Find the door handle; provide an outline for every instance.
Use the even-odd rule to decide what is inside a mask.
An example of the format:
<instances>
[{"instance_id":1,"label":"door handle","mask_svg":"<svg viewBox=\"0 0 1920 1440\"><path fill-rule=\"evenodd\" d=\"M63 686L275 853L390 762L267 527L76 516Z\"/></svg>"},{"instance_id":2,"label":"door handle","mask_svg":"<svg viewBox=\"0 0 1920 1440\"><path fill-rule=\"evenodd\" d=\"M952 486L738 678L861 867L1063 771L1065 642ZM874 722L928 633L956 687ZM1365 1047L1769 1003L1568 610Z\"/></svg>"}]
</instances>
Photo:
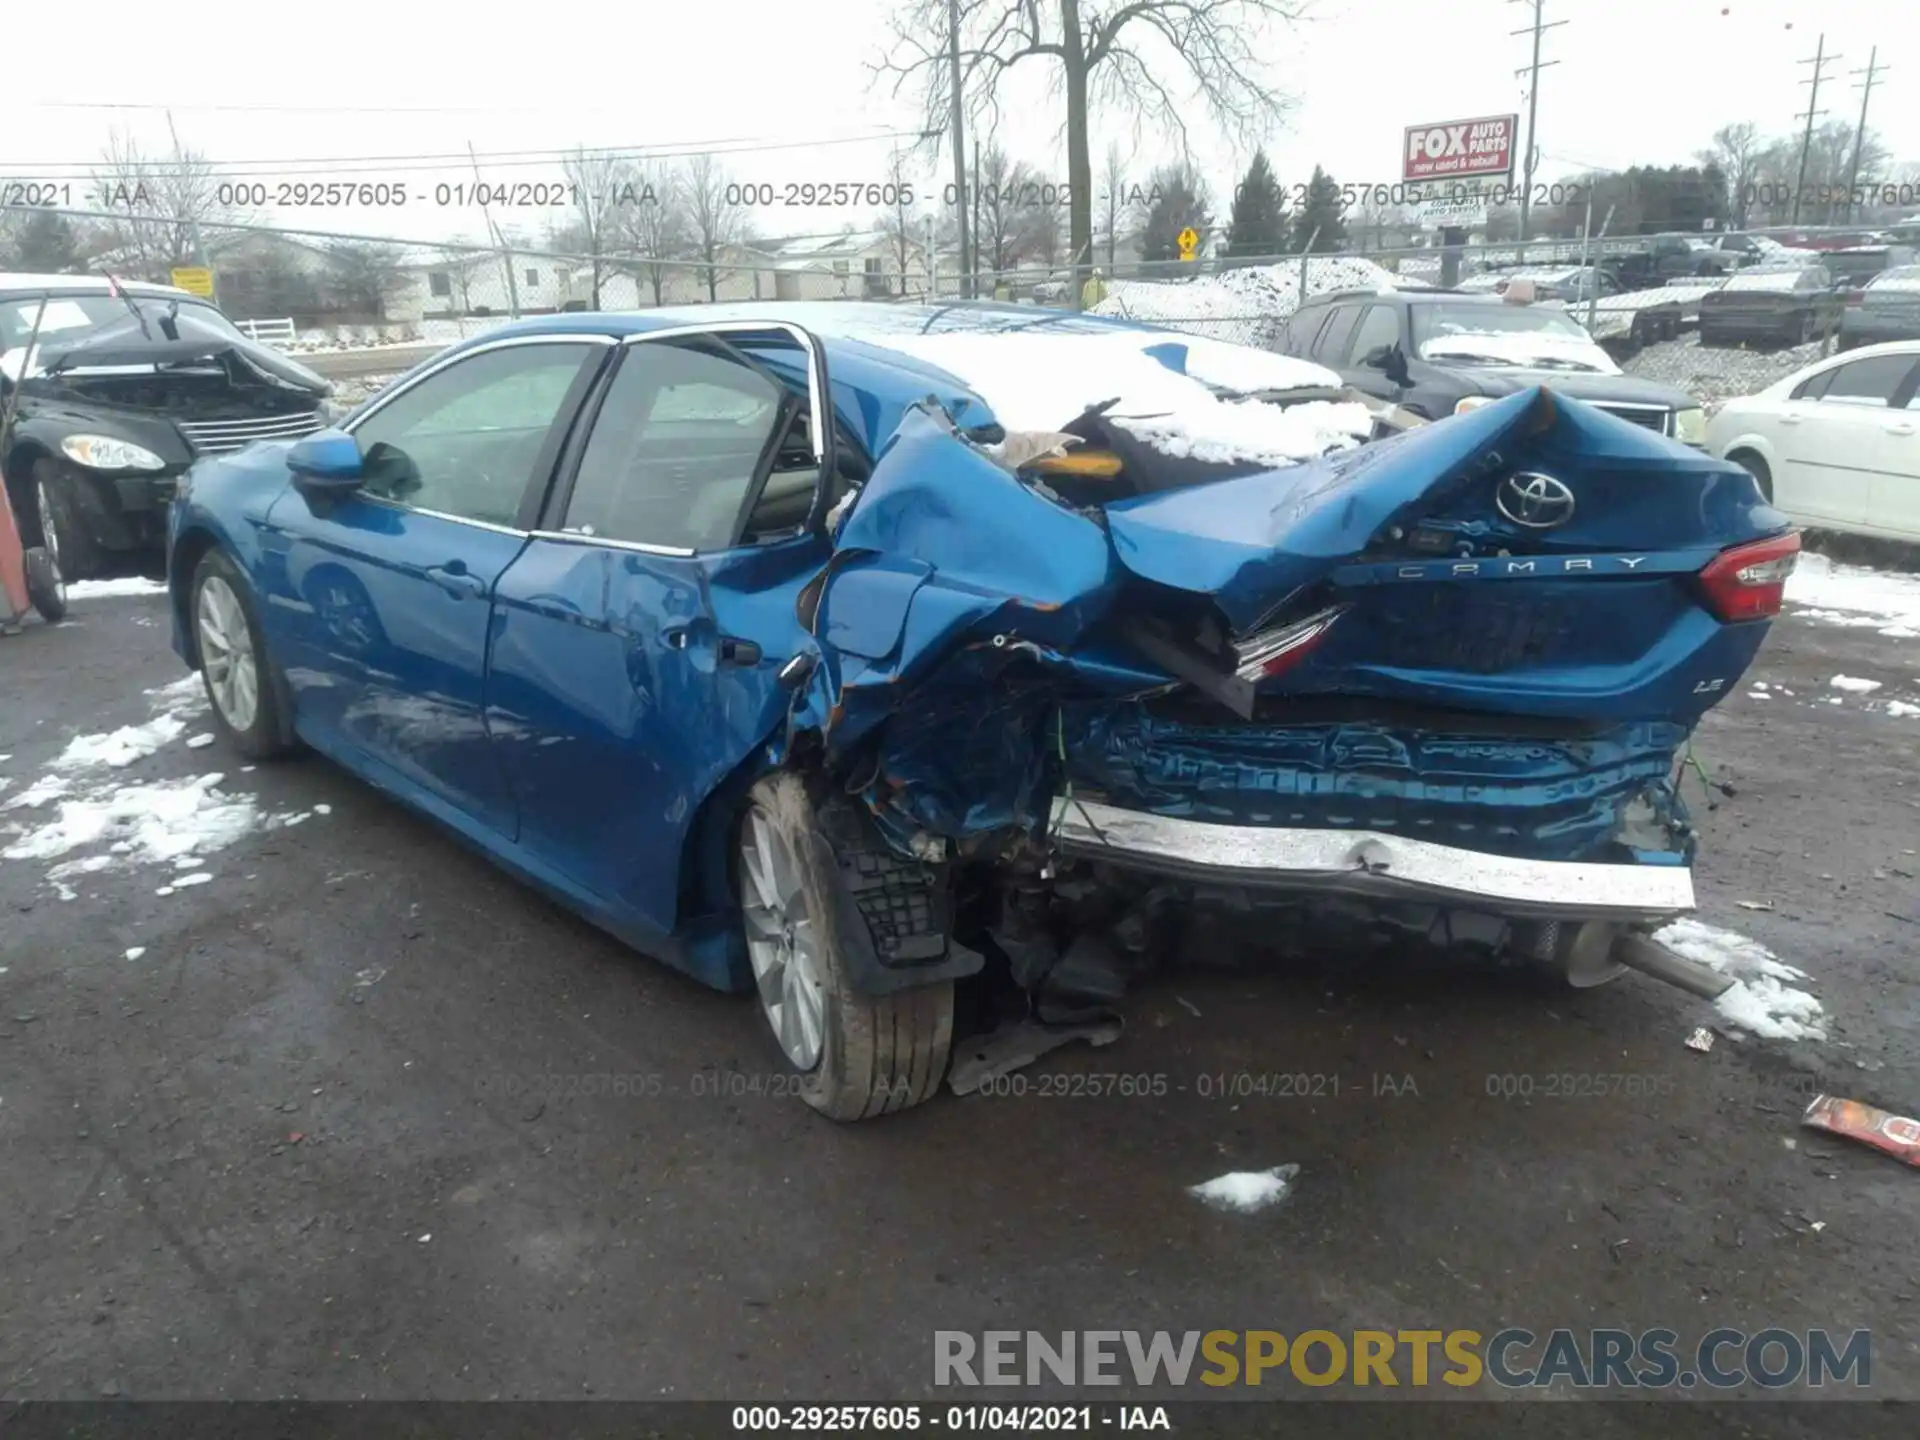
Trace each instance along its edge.
<instances>
[{"instance_id":1,"label":"door handle","mask_svg":"<svg viewBox=\"0 0 1920 1440\"><path fill-rule=\"evenodd\" d=\"M1910 435L1915 433L1915 424L1910 421L1886 421L1884 427L1887 432L1898 435Z\"/></svg>"},{"instance_id":2,"label":"door handle","mask_svg":"<svg viewBox=\"0 0 1920 1440\"><path fill-rule=\"evenodd\" d=\"M1797 425L1802 423L1802 417L1789 413L1784 413L1779 417L1781 425Z\"/></svg>"},{"instance_id":3,"label":"door handle","mask_svg":"<svg viewBox=\"0 0 1920 1440\"><path fill-rule=\"evenodd\" d=\"M430 567L425 572L426 577L454 598L476 598L484 594L486 587L481 579L467 571L463 562L451 561L445 566Z\"/></svg>"}]
</instances>

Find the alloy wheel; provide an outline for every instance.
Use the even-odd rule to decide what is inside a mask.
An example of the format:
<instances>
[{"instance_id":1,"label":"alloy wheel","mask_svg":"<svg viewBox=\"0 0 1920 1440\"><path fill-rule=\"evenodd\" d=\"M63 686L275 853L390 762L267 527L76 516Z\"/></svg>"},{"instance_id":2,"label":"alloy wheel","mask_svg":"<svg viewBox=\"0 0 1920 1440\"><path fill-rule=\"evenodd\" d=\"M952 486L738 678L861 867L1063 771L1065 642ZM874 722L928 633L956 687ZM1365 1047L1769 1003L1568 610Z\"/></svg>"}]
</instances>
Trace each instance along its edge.
<instances>
[{"instance_id":1,"label":"alloy wheel","mask_svg":"<svg viewBox=\"0 0 1920 1440\"><path fill-rule=\"evenodd\" d=\"M746 937L761 1005L775 1037L791 1063L802 1072L811 1072L821 1061L825 1018L825 994L818 948L820 940L817 924L809 909L797 859L787 841L765 813L756 807L749 813L740 844L743 913Z\"/></svg>"},{"instance_id":2,"label":"alloy wheel","mask_svg":"<svg viewBox=\"0 0 1920 1440\"><path fill-rule=\"evenodd\" d=\"M226 580L215 573L202 582L196 606L196 623L202 666L211 698L229 727L242 732L250 730L258 714L259 680L249 623L237 595Z\"/></svg>"},{"instance_id":3,"label":"alloy wheel","mask_svg":"<svg viewBox=\"0 0 1920 1440\"><path fill-rule=\"evenodd\" d=\"M42 547L51 562L54 579L60 601L64 604L67 597L67 585L61 563L58 534L53 515L53 508L47 487L43 482L36 485L36 499Z\"/></svg>"}]
</instances>

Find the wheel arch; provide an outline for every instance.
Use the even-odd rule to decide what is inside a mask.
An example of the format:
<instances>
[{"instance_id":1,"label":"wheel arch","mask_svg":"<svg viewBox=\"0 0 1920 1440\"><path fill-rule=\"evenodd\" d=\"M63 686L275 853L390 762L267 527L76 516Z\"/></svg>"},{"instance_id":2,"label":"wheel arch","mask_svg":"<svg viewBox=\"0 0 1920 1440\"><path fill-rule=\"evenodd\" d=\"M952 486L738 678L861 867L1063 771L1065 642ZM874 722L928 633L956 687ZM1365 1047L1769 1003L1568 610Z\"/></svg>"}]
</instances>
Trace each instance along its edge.
<instances>
[{"instance_id":1,"label":"wheel arch","mask_svg":"<svg viewBox=\"0 0 1920 1440\"><path fill-rule=\"evenodd\" d=\"M198 669L200 664L197 639L191 620L190 606L193 577L202 558L210 551L220 546L219 537L205 527L195 526L184 531L176 538L168 553L167 578L170 605L185 660L191 668Z\"/></svg>"}]
</instances>

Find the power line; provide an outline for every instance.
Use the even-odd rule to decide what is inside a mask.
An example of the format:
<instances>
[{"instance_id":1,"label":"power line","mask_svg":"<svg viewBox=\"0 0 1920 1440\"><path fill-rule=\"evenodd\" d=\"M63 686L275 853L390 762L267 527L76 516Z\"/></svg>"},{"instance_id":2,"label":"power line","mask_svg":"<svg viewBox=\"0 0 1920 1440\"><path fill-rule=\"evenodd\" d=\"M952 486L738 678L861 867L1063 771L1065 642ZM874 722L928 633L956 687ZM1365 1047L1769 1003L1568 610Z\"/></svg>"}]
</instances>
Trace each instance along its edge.
<instances>
[{"instance_id":1,"label":"power line","mask_svg":"<svg viewBox=\"0 0 1920 1440\"><path fill-rule=\"evenodd\" d=\"M1817 97L1826 63L1842 58L1839 54L1829 55L1824 51L1824 32L1818 36L1816 56L1795 62L1800 65L1813 65L1813 73L1809 79L1797 82L1811 86L1796 183L1791 210L1790 224L1797 225L1799 221L1802 197L1815 118L1827 112L1817 109Z\"/></svg>"},{"instance_id":2,"label":"power line","mask_svg":"<svg viewBox=\"0 0 1920 1440\"><path fill-rule=\"evenodd\" d=\"M927 132L898 130L862 135L807 140L718 142L690 145L591 147L555 147L550 149L479 152L479 160L497 168L558 164L582 154L587 160L643 160L744 154L925 139ZM472 162L468 151L455 152L237 160L227 161L207 159L196 165L147 164L146 177L160 179L214 172L225 178L261 178L296 175L363 174L371 170L399 172L467 167ZM106 156L96 160L7 162L9 173L20 172L36 180L89 179L113 162Z\"/></svg>"},{"instance_id":3,"label":"power line","mask_svg":"<svg viewBox=\"0 0 1920 1440\"><path fill-rule=\"evenodd\" d=\"M1533 13L1532 24L1509 33L1513 35L1531 34L1531 63L1513 73L1528 75L1528 107L1527 148L1523 162L1523 178L1520 198L1519 241L1524 244L1529 237L1530 201L1533 177L1538 157L1537 132L1537 107L1540 70L1560 62L1540 60L1541 39L1544 31L1566 24L1565 20L1543 23L1544 0L1509 0L1509 3L1530 3Z\"/></svg>"}]
</instances>

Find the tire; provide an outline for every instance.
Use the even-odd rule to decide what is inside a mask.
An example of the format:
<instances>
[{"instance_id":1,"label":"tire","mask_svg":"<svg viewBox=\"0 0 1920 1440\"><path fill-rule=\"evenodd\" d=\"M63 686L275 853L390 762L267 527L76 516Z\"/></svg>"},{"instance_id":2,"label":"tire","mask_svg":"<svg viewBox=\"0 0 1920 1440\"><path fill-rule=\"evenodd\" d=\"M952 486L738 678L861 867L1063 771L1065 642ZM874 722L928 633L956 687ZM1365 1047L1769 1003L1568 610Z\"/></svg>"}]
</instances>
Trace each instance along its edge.
<instances>
[{"instance_id":1,"label":"tire","mask_svg":"<svg viewBox=\"0 0 1920 1440\"><path fill-rule=\"evenodd\" d=\"M188 614L215 728L229 744L250 760L272 760L297 748L285 741L280 693L274 679L250 586L232 560L222 550L211 549L201 558L190 585Z\"/></svg>"},{"instance_id":2,"label":"tire","mask_svg":"<svg viewBox=\"0 0 1920 1440\"><path fill-rule=\"evenodd\" d=\"M54 557L45 547L37 546L24 551L25 584L30 603L46 622L55 623L63 619L68 611L66 586Z\"/></svg>"},{"instance_id":3,"label":"tire","mask_svg":"<svg viewBox=\"0 0 1920 1440\"><path fill-rule=\"evenodd\" d=\"M736 847L742 919L761 1013L808 1106L837 1121L867 1119L920 1104L933 1097L945 1075L951 1048L955 1002L953 981L944 981L878 997L859 994L848 981L839 933L838 875L822 867L813 805L800 776L780 773L761 782L751 791Z\"/></svg>"},{"instance_id":4,"label":"tire","mask_svg":"<svg viewBox=\"0 0 1920 1440\"><path fill-rule=\"evenodd\" d=\"M1716 332L1704 325L1700 325L1698 332L1698 345L1702 347L1710 347L1717 348L1717 341Z\"/></svg>"},{"instance_id":5,"label":"tire","mask_svg":"<svg viewBox=\"0 0 1920 1440\"><path fill-rule=\"evenodd\" d=\"M1797 329L1797 339L1791 342L1796 345L1805 345L1813 339L1815 331L1813 317L1809 315L1801 315Z\"/></svg>"},{"instance_id":6,"label":"tire","mask_svg":"<svg viewBox=\"0 0 1920 1440\"><path fill-rule=\"evenodd\" d=\"M101 572L104 556L101 548L87 526L84 516L73 496L72 485L80 483L68 467L48 456L35 460L31 470L31 497L41 545L49 551L65 583L90 578Z\"/></svg>"},{"instance_id":7,"label":"tire","mask_svg":"<svg viewBox=\"0 0 1920 1440\"><path fill-rule=\"evenodd\" d=\"M1746 470L1755 478L1764 499L1769 505L1773 502L1773 489L1770 470L1765 461L1753 452L1742 450L1730 454L1726 458Z\"/></svg>"}]
</instances>

